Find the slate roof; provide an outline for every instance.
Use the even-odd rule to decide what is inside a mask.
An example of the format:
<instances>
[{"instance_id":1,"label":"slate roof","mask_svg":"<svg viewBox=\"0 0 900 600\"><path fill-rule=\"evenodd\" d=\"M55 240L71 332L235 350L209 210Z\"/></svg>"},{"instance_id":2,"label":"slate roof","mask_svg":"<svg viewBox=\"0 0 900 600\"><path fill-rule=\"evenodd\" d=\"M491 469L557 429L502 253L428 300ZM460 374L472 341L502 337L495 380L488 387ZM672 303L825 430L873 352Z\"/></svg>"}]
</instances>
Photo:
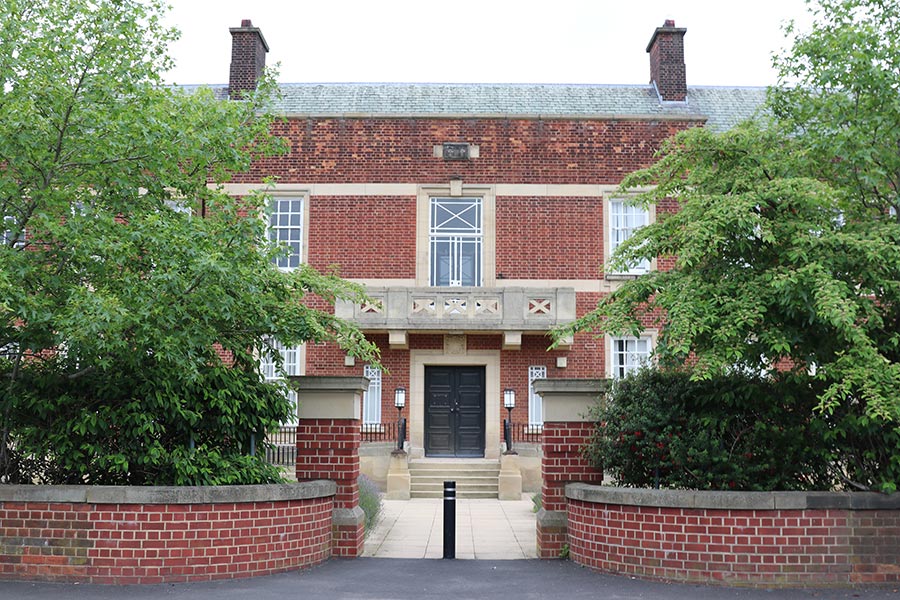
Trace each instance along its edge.
<instances>
[{"instance_id":1,"label":"slate roof","mask_svg":"<svg viewBox=\"0 0 900 600\"><path fill-rule=\"evenodd\" d=\"M719 131L728 129L740 121L753 116L765 100L766 88L746 87L690 87L687 102L661 102L654 88L647 85L486 84L379 83L304 83L279 85L283 97L274 106L277 113L300 116L493 117L507 118L519 116L552 118L557 117L596 118L673 118L706 119L707 127ZM217 86L216 93L224 98L227 89Z\"/></svg>"}]
</instances>

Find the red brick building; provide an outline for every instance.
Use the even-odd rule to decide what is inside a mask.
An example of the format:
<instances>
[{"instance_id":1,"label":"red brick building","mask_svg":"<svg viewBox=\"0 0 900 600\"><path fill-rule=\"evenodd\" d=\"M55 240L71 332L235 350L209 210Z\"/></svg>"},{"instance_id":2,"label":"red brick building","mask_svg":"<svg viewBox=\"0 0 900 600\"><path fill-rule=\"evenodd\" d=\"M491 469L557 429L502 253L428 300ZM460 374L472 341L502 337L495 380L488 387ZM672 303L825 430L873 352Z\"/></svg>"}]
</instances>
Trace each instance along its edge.
<instances>
[{"instance_id":1,"label":"red brick building","mask_svg":"<svg viewBox=\"0 0 900 600\"><path fill-rule=\"evenodd\" d=\"M668 21L653 33L649 43L650 83L646 85L378 84L284 84L277 109L287 118L274 127L290 143L288 154L259 162L227 186L236 195L261 186L264 178L274 176L271 236L289 243L295 252L280 265L289 269L305 261L319 269L338 268L341 276L366 285L374 303L364 306L338 305L336 313L356 322L381 347L385 374L358 363L330 345L310 345L290 351L287 363L296 375L368 375L373 381L362 407L364 428L396 420L395 389L406 390L410 457L500 457L504 390L515 390L517 427L539 428L542 421L540 399L530 388L534 378L607 378L625 373L652 353L656 333L651 326L639 339L577 335L550 352L548 331L585 313L624 280L666 266L661 259L618 274L603 271L607 256L636 228L655 219L656 213L627 205L616 187L625 175L650 163L663 140L681 130L702 125L721 131L752 115L764 99L764 88L687 87L683 47L685 30ZM268 48L260 30L246 20L233 34L230 93L255 86Z\"/></svg>"}]
</instances>

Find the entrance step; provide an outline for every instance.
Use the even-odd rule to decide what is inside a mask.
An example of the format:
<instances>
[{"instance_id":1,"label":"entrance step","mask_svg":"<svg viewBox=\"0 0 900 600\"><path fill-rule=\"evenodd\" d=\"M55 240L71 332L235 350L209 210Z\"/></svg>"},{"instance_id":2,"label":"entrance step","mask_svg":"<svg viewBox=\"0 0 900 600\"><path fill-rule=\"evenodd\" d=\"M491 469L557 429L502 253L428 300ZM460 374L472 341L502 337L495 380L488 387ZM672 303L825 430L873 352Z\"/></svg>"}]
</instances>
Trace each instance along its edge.
<instances>
[{"instance_id":1,"label":"entrance step","mask_svg":"<svg viewBox=\"0 0 900 600\"><path fill-rule=\"evenodd\" d=\"M441 498L443 494L443 481L456 481L456 498L477 499L484 498L497 499L500 467L499 461L486 459L421 459L409 461L410 487L410 498Z\"/></svg>"}]
</instances>

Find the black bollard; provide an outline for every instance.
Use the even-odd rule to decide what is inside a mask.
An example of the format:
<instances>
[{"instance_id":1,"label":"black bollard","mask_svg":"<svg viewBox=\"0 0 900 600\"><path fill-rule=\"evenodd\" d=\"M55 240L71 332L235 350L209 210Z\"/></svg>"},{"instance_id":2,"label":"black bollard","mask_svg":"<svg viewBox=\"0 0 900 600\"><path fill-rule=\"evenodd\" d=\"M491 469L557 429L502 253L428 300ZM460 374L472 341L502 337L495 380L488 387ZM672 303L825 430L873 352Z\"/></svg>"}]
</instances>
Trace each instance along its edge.
<instances>
[{"instance_id":1,"label":"black bollard","mask_svg":"<svg viewBox=\"0 0 900 600\"><path fill-rule=\"evenodd\" d=\"M455 559L455 521L456 499L456 486L455 481L444 481L443 494L443 559Z\"/></svg>"}]
</instances>

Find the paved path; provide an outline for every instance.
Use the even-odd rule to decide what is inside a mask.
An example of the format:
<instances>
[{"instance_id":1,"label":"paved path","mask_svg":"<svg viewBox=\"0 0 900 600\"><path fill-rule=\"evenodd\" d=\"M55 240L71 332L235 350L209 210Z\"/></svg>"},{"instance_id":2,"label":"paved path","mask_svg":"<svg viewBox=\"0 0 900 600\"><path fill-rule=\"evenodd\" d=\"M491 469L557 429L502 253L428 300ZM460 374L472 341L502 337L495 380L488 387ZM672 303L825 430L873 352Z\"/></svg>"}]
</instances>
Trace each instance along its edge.
<instances>
[{"instance_id":1,"label":"paved path","mask_svg":"<svg viewBox=\"0 0 900 600\"><path fill-rule=\"evenodd\" d=\"M457 499L456 528L456 559L503 560L537 558L534 505L529 496L524 496L521 501L475 500ZM364 556L380 558L443 558L443 499L415 499L407 501L385 500L380 520L366 541Z\"/></svg>"},{"instance_id":2,"label":"paved path","mask_svg":"<svg viewBox=\"0 0 900 600\"><path fill-rule=\"evenodd\" d=\"M421 560L360 558L355 560L333 560L312 569L267 577L205 583L118 587L64 584L32 584L0 582L0 600L149 600L166 599L189 600L344 600L471 600L494 599L527 600L563 599L568 600L835 600L900 600L900 594L892 588L860 590L799 590L777 591L723 588L659 583L599 574L566 561L515 560L511 561Z\"/></svg>"}]
</instances>

